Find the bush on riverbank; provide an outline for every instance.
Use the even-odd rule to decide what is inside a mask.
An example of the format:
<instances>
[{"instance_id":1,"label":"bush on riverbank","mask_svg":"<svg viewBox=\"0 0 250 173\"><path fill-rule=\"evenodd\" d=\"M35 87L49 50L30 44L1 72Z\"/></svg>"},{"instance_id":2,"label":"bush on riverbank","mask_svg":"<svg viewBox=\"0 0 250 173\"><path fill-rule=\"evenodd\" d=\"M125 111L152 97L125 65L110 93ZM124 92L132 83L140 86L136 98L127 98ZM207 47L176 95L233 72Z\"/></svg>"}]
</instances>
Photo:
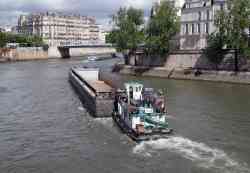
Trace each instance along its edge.
<instances>
[{"instance_id":1,"label":"bush on riverbank","mask_svg":"<svg viewBox=\"0 0 250 173\"><path fill-rule=\"evenodd\" d=\"M17 43L22 47L41 47L45 45L42 38L38 36L29 36L17 34L5 33L0 33L0 47L4 47L9 43Z\"/></svg>"}]
</instances>

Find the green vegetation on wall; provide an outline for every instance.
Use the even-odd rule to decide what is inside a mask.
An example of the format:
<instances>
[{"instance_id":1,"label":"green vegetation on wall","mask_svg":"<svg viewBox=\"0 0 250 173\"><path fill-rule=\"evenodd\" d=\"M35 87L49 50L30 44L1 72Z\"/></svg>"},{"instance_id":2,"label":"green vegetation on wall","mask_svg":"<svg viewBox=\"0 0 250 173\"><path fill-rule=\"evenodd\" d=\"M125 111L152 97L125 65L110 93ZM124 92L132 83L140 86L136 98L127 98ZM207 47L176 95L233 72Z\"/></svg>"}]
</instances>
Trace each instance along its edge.
<instances>
[{"instance_id":1,"label":"green vegetation on wall","mask_svg":"<svg viewBox=\"0 0 250 173\"><path fill-rule=\"evenodd\" d=\"M250 48L249 45L249 36L246 31L250 25L250 19L249 21L250 13L250 0L227 0L227 9L222 10L216 13L215 26L217 27L217 31L209 36L207 49L204 51L207 53L208 57L211 61L217 65L220 63L223 58L223 55L227 52L224 50L232 49L236 51L235 58L235 71L238 71L238 55L246 57L249 57Z\"/></svg>"},{"instance_id":2,"label":"green vegetation on wall","mask_svg":"<svg viewBox=\"0 0 250 173\"><path fill-rule=\"evenodd\" d=\"M29 36L16 34L4 33L0 33L0 47L5 47L7 43L18 43L21 45L19 46L29 47L33 47L43 46L45 45L41 37L35 36Z\"/></svg>"}]
</instances>

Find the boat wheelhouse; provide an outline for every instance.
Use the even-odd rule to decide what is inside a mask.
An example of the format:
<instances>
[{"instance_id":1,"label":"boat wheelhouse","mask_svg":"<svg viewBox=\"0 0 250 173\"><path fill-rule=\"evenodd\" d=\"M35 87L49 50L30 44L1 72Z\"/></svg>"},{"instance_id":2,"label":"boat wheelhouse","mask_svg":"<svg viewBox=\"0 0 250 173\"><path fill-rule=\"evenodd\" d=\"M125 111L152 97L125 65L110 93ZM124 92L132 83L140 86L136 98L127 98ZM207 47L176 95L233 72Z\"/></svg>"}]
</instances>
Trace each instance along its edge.
<instances>
[{"instance_id":1,"label":"boat wheelhouse","mask_svg":"<svg viewBox=\"0 0 250 173\"><path fill-rule=\"evenodd\" d=\"M166 115L167 115L166 106L166 99L162 91L156 91L152 88L145 88L142 84L135 82L131 82L129 83L125 83L125 90L118 90L115 96L113 117L115 121L123 131L129 135L132 139L136 141L140 141L160 138L165 137L172 133L173 130L169 128L169 127Z\"/></svg>"}]
</instances>

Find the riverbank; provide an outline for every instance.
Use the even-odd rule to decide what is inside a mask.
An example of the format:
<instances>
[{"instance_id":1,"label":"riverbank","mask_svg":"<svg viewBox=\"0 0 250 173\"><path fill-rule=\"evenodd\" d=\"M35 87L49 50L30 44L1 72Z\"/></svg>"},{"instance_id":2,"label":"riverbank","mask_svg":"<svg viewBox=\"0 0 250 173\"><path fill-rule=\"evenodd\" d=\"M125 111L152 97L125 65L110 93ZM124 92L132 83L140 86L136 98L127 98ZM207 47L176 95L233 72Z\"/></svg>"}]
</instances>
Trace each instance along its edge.
<instances>
[{"instance_id":1,"label":"riverbank","mask_svg":"<svg viewBox=\"0 0 250 173\"><path fill-rule=\"evenodd\" d=\"M28 61L26 60L41 60L48 59L63 58L62 52L57 48L59 47L50 47L47 49L42 48L44 47L20 47L16 48L0 48L0 63L3 62ZM68 49L69 55L71 55L67 58L83 57L84 56L96 56L98 60L103 60L107 58L105 57L110 57L111 55L116 53L115 49L113 48L99 47L89 47L85 46L87 47L73 48Z\"/></svg>"},{"instance_id":2,"label":"riverbank","mask_svg":"<svg viewBox=\"0 0 250 173\"><path fill-rule=\"evenodd\" d=\"M16 48L0 48L0 62L10 62L20 61L37 60L44 60L48 59L48 51L42 47L20 47Z\"/></svg>"},{"instance_id":3,"label":"riverbank","mask_svg":"<svg viewBox=\"0 0 250 173\"><path fill-rule=\"evenodd\" d=\"M163 67L157 67L148 69L146 68L139 68L131 66L122 66L119 72L121 74L130 75L143 76L156 77L172 79L181 80L191 80L204 81L217 82L230 83L245 84L250 85L250 72L240 72L236 73L231 71L216 71L200 70L201 74L197 75L196 75L194 70L174 70L170 71Z\"/></svg>"}]
</instances>

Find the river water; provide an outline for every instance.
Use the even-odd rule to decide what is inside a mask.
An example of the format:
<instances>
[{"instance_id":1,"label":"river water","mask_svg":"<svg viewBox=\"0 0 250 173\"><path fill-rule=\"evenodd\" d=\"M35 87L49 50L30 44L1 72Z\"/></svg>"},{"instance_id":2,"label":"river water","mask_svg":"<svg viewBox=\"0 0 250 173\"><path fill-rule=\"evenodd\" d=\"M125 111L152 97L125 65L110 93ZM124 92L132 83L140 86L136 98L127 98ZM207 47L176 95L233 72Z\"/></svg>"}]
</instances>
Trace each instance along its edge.
<instances>
[{"instance_id":1,"label":"river water","mask_svg":"<svg viewBox=\"0 0 250 173\"><path fill-rule=\"evenodd\" d=\"M69 68L80 63L85 66L100 67L107 70L109 66L117 61L113 60L100 61L96 63L78 59L79 60L59 60L24 62L0 64L0 173L6 173L101 173L109 173L113 172L122 173L225 173L250 173L250 86L188 81L167 80L152 78L142 78L119 76L121 81L138 80L148 86L167 89L168 99L169 120L171 127L175 129L175 135L170 138L136 144L129 139L119 131L110 118L102 119L93 119L82 106L80 101L67 80Z\"/></svg>"}]
</instances>

